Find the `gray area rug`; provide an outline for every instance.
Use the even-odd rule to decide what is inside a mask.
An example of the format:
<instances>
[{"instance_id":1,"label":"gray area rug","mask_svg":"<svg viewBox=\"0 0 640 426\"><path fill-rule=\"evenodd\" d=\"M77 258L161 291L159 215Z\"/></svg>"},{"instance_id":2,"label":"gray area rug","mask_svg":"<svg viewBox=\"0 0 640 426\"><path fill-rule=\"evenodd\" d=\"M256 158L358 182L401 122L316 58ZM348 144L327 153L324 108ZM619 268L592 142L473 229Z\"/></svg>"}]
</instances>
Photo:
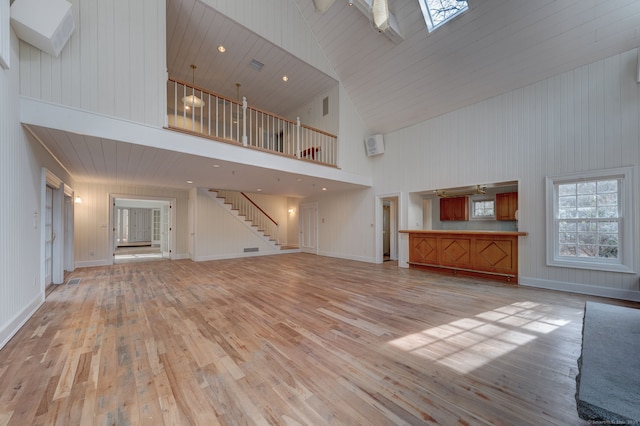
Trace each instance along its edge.
<instances>
[{"instance_id":1,"label":"gray area rug","mask_svg":"<svg viewBox=\"0 0 640 426\"><path fill-rule=\"evenodd\" d=\"M582 419L598 424L640 424L640 309L636 309L598 303L588 302L585 305L583 328L582 352L578 361L579 373L576 379L576 397L578 413Z\"/></svg>"}]
</instances>

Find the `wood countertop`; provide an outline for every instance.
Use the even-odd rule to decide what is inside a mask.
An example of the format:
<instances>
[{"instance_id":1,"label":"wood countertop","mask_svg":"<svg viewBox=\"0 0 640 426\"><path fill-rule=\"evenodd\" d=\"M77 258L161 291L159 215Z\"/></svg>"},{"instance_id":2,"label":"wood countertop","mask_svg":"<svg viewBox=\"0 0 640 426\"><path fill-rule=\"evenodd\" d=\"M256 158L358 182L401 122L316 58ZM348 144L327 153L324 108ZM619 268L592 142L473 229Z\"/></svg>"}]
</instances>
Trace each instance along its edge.
<instances>
[{"instance_id":1,"label":"wood countertop","mask_svg":"<svg viewBox=\"0 0 640 426\"><path fill-rule=\"evenodd\" d=\"M416 234L452 234L475 235L485 235L508 236L526 236L529 234L527 232L517 231L484 231L462 230L401 230L397 232L403 233Z\"/></svg>"}]
</instances>

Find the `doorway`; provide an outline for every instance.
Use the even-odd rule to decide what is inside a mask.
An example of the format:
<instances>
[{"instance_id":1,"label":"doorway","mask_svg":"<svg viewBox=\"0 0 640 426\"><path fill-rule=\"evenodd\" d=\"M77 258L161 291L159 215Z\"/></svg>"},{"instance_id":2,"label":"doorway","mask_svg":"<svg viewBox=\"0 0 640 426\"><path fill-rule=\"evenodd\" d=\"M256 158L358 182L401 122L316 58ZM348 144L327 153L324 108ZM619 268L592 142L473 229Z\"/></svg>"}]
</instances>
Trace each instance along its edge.
<instances>
[{"instance_id":1,"label":"doorway","mask_svg":"<svg viewBox=\"0 0 640 426\"><path fill-rule=\"evenodd\" d=\"M301 252L317 254L317 232L318 228L317 223L317 213L318 207L317 203L313 203L309 204L300 204L300 213L299 218L300 222L300 240L299 238Z\"/></svg>"},{"instance_id":2,"label":"doorway","mask_svg":"<svg viewBox=\"0 0 640 426\"><path fill-rule=\"evenodd\" d=\"M55 233L53 227L53 188L47 185L45 189L44 221L44 249L45 253L44 262L44 285L46 287L53 283L53 245L55 237Z\"/></svg>"},{"instance_id":3,"label":"doorway","mask_svg":"<svg viewBox=\"0 0 640 426\"><path fill-rule=\"evenodd\" d=\"M39 223L37 220L38 212L35 212L34 227L41 227L41 249L40 283L42 292L46 295L46 288L52 284L63 284L65 272L75 270L74 262L73 221L74 209L72 201L73 190L54 174L46 168L42 168L41 183L41 215Z\"/></svg>"},{"instance_id":4,"label":"doorway","mask_svg":"<svg viewBox=\"0 0 640 426\"><path fill-rule=\"evenodd\" d=\"M113 255L113 263L125 263L171 259L173 251L173 243L172 232L174 228L173 223L175 219L173 212L174 199L170 199L120 195L111 195L111 203L112 209L110 217L112 233L110 242Z\"/></svg>"}]
</instances>

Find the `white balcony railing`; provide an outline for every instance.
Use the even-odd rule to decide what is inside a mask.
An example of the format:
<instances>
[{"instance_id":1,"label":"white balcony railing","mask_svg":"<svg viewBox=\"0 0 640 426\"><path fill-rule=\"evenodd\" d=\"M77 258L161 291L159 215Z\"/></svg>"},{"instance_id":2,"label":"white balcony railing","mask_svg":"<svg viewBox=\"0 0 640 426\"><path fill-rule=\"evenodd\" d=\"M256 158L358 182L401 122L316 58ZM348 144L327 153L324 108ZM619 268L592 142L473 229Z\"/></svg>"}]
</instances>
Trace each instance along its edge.
<instances>
[{"instance_id":1,"label":"white balcony railing","mask_svg":"<svg viewBox=\"0 0 640 426\"><path fill-rule=\"evenodd\" d=\"M292 121L249 106L245 98L239 102L174 79L169 79L167 94L168 125L170 129L185 131L226 142L241 144L245 146L337 167L337 136L301 124L299 119ZM183 99L194 96L205 103L202 107L184 105Z\"/></svg>"}]
</instances>

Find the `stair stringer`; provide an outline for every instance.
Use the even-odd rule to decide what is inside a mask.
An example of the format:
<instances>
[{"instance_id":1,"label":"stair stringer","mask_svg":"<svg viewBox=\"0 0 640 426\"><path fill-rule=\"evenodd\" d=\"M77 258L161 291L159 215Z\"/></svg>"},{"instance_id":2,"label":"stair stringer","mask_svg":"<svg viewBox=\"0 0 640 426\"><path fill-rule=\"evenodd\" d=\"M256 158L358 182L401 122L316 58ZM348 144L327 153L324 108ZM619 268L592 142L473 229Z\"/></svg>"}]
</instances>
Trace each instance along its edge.
<instances>
[{"instance_id":1,"label":"stair stringer","mask_svg":"<svg viewBox=\"0 0 640 426\"><path fill-rule=\"evenodd\" d=\"M245 216L239 214L238 210L234 209L232 205L225 202L225 198L219 197L216 191L203 189L199 189L200 193L205 193L219 205L225 209L230 215L234 217L263 241L275 250L280 250L280 245L268 236L265 235L263 231L259 230L251 221L246 219Z\"/></svg>"}]
</instances>

